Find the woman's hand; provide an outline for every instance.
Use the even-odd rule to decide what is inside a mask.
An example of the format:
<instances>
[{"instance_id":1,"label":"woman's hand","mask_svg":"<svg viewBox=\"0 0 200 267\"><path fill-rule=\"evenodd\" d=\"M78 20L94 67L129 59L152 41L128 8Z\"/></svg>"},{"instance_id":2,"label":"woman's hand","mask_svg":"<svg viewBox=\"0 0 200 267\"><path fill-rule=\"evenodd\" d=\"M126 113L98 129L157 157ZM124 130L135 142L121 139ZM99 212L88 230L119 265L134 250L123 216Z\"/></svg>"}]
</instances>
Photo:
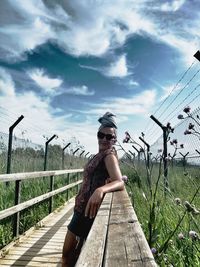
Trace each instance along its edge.
<instances>
[{"instance_id":1,"label":"woman's hand","mask_svg":"<svg viewBox=\"0 0 200 267\"><path fill-rule=\"evenodd\" d=\"M85 216L91 218L91 219L95 217L96 215L103 198L104 194L102 189L100 187L96 189L90 198L87 204L85 211Z\"/></svg>"}]
</instances>

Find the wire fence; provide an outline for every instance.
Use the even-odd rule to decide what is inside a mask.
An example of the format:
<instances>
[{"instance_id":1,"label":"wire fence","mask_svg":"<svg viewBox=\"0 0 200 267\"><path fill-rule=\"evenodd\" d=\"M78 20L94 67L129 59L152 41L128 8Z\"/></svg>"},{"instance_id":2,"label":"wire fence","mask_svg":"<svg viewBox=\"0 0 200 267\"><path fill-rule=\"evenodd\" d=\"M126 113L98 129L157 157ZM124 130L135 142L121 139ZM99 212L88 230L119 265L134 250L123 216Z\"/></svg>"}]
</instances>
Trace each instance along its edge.
<instances>
[{"instance_id":1,"label":"wire fence","mask_svg":"<svg viewBox=\"0 0 200 267\"><path fill-rule=\"evenodd\" d=\"M183 116L180 122L174 129L173 133L170 133L168 143L168 152L169 160L173 158L173 160L178 162L183 160L189 164L197 165L200 166L200 119L199 121L200 115L200 108L198 108L188 115L186 113L184 118ZM163 138L161 135L153 145L151 145L151 149L152 157L156 157L162 153L163 149ZM184 114L179 114L182 115Z\"/></svg>"},{"instance_id":2,"label":"wire fence","mask_svg":"<svg viewBox=\"0 0 200 267\"><path fill-rule=\"evenodd\" d=\"M21 172L36 171L40 171L44 170L45 156L45 145L36 144L25 138L18 138L14 134L12 140L11 163L11 173ZM83 167L86 161L86 158L82 152L84 152L81 149L77 150L77 145L73 139L70 144L64 151L60 145L55 143L49 144L48 148L47 163L47 170L52 170ZM7 172L8 158L8 147L9 135L0 131L0 173L2 174ZM73 152L76 151L76 153Z\"/></svg>"}]
</instances>

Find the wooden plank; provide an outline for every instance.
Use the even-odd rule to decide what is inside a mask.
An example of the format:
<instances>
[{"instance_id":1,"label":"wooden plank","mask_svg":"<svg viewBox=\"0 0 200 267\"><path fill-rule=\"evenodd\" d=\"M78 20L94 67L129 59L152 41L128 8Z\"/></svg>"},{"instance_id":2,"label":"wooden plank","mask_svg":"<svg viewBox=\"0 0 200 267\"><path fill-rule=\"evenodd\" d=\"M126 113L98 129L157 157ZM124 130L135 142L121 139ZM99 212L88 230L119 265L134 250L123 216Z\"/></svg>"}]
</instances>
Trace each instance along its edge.
<instances>
[{"instance_id":1,"label":"wooden plank","mask_svg":"<svg viewBox=\"0 0 200 267\"><path fill-rule=\"evenodd\" d=\"M36 197L32 199L14 206L9 208L2 211L0 211L0 220L1 220L12 215L29 207L42 201L49 198L50 197L63 192L82 183L82 180L80 180L78 181L73 183L65 186L61 188L55 190L42 195L38 197Z\"/></svg>"},{"instance_id":2,"label":"wooden plank","mask_svg":"<svg viewBox=\"0 0 200 267\"><path fill-rule=\"evenodd\" d=\"M6 182L20 180L25 180L42 177L55 176L61 175L63 174L78 173L82 173L83 171L83 169L73 169L69 170L62 170L48 171L30 172L19 173L5 174L1 174L0 177L0 182Z\"/></svg>"},{"instance_id":3,"label":"wooden plank","mask_svg":"<svg viewBox=\"0 0 200 267\"><path fill-rule=\"evenodd\" d=\"M0 266L11 266L15 267L20 266L37 266L56 267L61 266L62 249L66 232L67 232L67 226L71 217L73 212L74 202L74 198L66 204L63 208L56 211L42 220L41 225L43 225L43 228L37 229L32 230L32 233L29 229L27 236L26 234L20 238L18 242L13 243L2 250L0 254L4 256L0 257ZM62 231L62 235L61 236L60 231Z\"/></svg>"},{"instance_id":4,"label":"wooden plank","mask_svg":"<svg viewBox=\"0 0 200 267\"><path fill-rule=\"evenodd\" d=\"M132 206L126 190L115 192L114 193L109 224L109 225L105 256L104 261L104 267L111 267L120 266L127 267L131 266L136 267L152 267L157 266L154 259L145 237Z\"/></svg>"},{"instance_id":5,"label":"wooden plank","mask_svg":"<svg viewBox=\"0 0 200 267\"><path fill-rule=\"evenodd\" d=\"M90 232L76 264L76 267L98 267L102 266L102 264L104 253L105 244L106 240L108 223L109 220L110 210L112 199L112 193L108 193L110 194L106 194L104 199L98 212Z\"/></svg>"}]
</instances>

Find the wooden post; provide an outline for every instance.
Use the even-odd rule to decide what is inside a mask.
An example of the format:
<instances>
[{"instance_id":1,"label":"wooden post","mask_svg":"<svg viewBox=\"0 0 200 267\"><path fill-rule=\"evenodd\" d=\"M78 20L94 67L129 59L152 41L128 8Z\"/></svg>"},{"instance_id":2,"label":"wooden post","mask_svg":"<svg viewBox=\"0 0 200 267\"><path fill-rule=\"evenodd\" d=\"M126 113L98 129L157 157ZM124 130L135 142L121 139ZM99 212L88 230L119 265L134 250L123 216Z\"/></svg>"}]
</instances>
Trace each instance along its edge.
<instances>
[{"instance_id":1,"label":"wooden post","mask_svg":"<svg viewBox=\"0 0 200 267\"><path fill-rule=\"evenodd\" d=\"M53 197L52 195L49 199L49 215L53 210ZM50 177L50 192L54 190L54 177L52 174Z\"/></svg>"},{"instance_id":2,"label":"wooden post","mask_svg":"<svg viewBox=\"0 0 200 267\"><path fill-rule=\"evenodd\" d=\"M13 235L14 237L18 237L19 235L19 230L20 216L20 212L18 212L14 215L13 230ZM16 205L20 204L21 198L21 180L17 180L16 182L15 180L15 205Z\"/></svg>"}]
</instances>

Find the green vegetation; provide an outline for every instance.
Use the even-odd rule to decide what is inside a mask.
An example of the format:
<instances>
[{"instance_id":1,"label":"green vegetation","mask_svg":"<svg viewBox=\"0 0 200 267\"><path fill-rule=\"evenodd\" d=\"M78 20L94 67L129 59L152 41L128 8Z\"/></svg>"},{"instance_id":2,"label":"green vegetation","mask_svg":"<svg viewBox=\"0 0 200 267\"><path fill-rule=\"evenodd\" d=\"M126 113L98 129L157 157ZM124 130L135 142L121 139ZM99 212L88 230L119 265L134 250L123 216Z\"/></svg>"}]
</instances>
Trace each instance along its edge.
<instances>
[{"instance_id":1,"label":"green vegetation","mask_svg":"<svg viewBox=\"0 0 200 267\"><path fill-rule=\"evenodd\" d=\"M184 167L181 163L176 163L169 167L168 177L169 179L169 189L164 190L163 183L163 175L162 164L158 162L154 164L150 170L149 175L151 182L151 188L147 176L147 168L142 160L136 167L132 161L125 159L121 165L122 173L128 176L127 190L132 201L134 208L145 234L150 247L159 266L200 266L200 205L200 193L199 184L200 176L199 167L186 164ZM43 170L44 153L42 149L38 151L31 149L19 149L13 152L12 163L12 172L31 171L38 171ZM49 203L48 200L27 209L20 213L20 234L27 230L48 214ZM22 181L21 203L22 202L48 192L50 187L50 178L33 179L26 181ZM15 182L10 182L8 188L5 183L0 183L0 210L3 210L14 205L14 196ZM0 249L13 240L12 231L12 216L0 222ZM60 147L49 147L48 162L48 170L62 169L62 152ZM64 169L69 169L82 168L85 163L86 159L65 154ZM72 189L67 192L54 197L54 209L60 206L76 193L76 189ZM55 178L55 182L54 189L59 188L69 183L68 176L64 175ZM3 151L0 155L0 160L2 163L1 173L5 173L5 155ZM77 176L70 174L70 182L74 182Z\"/></svg>"},{"instance_id":2,"label":"green vegetation","mask_svg":"<svg viewBox=\"0 0 200 267\"><path fill-rule=\"evenodd\" d=\"M18 148L12 151L12 173L20 172L42 171L44 167L44 153L43 149L39 150L36 150L29 148ZM49 145L47 170L55 170L62 169L64 163L64 169L71 169L82 168L86 162L87 159L83 157L77 157L65 153L64 162L62 160L62 148L56 145L50 147ZM22 234L43 218L48 215L49 207L49 199L42 202L21 212L20 213L20 226L19 233ZM21 181L21 202L27 201L50 191L50 177L44 177L46 178L40 178ZM8 208L14 206L15 190L15 182L9 182L9 186L4 183L0 182L0 211ZM13 222L13 215L0 222L0 249L13 240L12 226ZM53 197L53 210L64 204L67 200L76 194L77 188L67 190L69 191ZM55 177L54 189L60 188L70 183L75 182L77 178L77 174L70 174L68 175L62 175ZM7 157L5 149L0 155L1 174L6 172L6 161Z\"/></svg>"},{"instance_id":3,"label":"green vegetation","mask_svg":"<svg viewBox=\"0 0 200 267\"><path fill-rule=\"evenodd\" d=\"M143 229L150 247L159 266L178 266L182 267L189 266L200 266L200 185L199 183L200 179L199 166L188 166L185 171L184 168L179 166L169 168L168 179L169 177L169 188L165 192L163 185L163 175L161 165L155 163L150 173L150 176L152 183L151 191L146 178L146 168L144 164L141 164L135 167L129 163L123 166L123 171L128 177L127 190L132 200L133 206Z\"/></svg>"}]
</instances>

